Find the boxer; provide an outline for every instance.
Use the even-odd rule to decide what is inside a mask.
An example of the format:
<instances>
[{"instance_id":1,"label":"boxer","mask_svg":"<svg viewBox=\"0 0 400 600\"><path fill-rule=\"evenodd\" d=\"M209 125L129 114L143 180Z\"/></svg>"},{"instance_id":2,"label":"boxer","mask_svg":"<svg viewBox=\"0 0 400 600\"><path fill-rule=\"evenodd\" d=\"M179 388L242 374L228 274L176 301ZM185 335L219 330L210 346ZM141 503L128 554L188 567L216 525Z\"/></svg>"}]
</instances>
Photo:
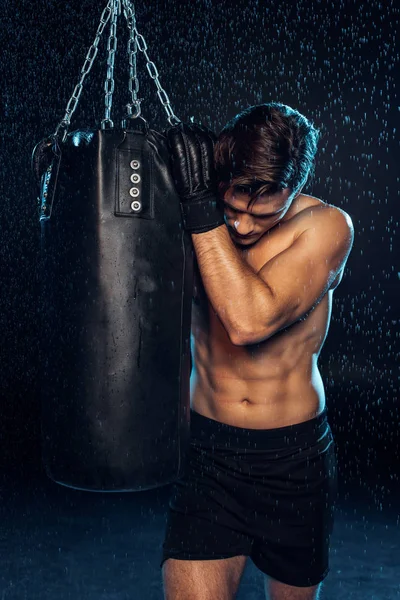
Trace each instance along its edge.
<instances>
[{"instance_id":1,"label":"boxer","mask_svg":"<svg viewBox=\"0 0 400 600\"><path fill-rule=\"evenodd\" d=\"M226 125L217 138L206 126L180 123L167 132L175 183L180 196L183 226L191 233L196 255L192 318L194 369L191 379L191 434L189 455L184 477L173 485L161 562L165 600L234 600L248 556L264 575L266 597L270 600L315 600L329 569L329 548L337 489L337 469L335 444L327 418L324 387L317 361L329 329L334 289L340 284L354 236L351 218L342 209L301 191L314 172L319 132L307 118L284 104L272 102L247 108Z\"/></svg>"}]
</instances>

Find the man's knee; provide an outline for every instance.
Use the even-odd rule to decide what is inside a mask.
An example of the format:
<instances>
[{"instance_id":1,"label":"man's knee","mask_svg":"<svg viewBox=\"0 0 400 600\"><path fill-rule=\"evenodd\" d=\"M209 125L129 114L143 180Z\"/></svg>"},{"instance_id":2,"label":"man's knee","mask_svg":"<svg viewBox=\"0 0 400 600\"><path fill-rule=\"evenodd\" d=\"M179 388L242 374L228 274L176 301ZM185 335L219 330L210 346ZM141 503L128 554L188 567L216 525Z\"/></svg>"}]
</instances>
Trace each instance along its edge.
<instances>
[{"instance_id":1,"label":"man's knee","mask_svg":"<svg viewBox=\"0 0 400 600\"><path fill-rule=\"evenodd\" d=\"M265 584L266 600L319 600L320 596L320 591L322 587L322 583L308 587L300 587L288 585L278 581L266 575L264 580Z\"/></svg>"}]
</instances>

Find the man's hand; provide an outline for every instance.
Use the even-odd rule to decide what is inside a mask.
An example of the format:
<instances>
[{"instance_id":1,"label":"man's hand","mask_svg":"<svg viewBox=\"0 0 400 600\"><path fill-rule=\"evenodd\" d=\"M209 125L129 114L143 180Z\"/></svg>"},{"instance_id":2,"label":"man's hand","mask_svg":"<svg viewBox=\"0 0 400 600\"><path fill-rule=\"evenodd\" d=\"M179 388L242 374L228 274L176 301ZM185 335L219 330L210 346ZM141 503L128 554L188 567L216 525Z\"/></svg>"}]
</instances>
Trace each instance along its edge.
<instances>
[{"instance_id":1,"label":"man's hand","mask_svg":"<svg viewBox=\"0 0 400 600\"><path fill-rule=\"evenodd\" d=\"M181 200L181 209L184 228L191 233L201 233L209 231L224 224L224 213L222 204L219 200L218 193L217 179L213 153L216 136L209 130L202 125L181 123L167 130L167 138L170 150L174 181Z\"/></svg>"}]
</instances>

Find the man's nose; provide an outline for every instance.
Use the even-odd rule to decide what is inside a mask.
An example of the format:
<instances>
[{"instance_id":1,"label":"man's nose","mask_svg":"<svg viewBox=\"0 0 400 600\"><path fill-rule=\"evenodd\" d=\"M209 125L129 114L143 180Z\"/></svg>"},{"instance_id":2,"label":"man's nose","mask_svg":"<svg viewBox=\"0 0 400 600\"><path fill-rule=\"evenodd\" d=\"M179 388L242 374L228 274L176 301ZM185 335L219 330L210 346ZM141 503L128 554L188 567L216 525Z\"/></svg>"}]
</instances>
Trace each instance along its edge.
<instances>
[{"instance_id":1,"label":"man's nose","mask_svg":"<svg viewBox=\"0 0 400 600\"><path fill-rule=\"evenodd\" d=\"M234 220L234 224L233 229L240 235L245 236L250 235L254 232L254 228L252 219L247 215L241 215Z\"/></svg>"}]
</instances>

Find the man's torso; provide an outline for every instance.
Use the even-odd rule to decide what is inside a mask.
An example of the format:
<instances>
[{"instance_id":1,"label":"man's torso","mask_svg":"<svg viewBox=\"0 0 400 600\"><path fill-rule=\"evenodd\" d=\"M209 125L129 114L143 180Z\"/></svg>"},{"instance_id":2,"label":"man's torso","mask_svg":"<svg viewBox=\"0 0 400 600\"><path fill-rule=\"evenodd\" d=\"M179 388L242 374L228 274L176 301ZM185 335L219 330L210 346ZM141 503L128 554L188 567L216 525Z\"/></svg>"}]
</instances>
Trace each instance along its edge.
<instances>
[{"instance_id":1,"label":"man's torso","mask_svg":"<svg viewBox=\"0 0 400 600\"><path fill-rule=\"evenodd\" d=\"M316 307L300 320L261 343L244 346L233 346L226 331L207 298L196 262L192 310L192 339L193 369L191 383L191 406L193 410L209 418L238 427L254 429L265 429L281 427L309 420L320 414L325 406L324 386L316 363L329 328L333 291L340 282L343 272L343 268L338 274L328 291ZM238 250L245 261L256 274L266 262L289 247L297 236L309 225L310 207L324 205L322 200L302 194L297 201L298 211L293 217L270 230L250 250Z\"/></svg>"}]
</instances>

